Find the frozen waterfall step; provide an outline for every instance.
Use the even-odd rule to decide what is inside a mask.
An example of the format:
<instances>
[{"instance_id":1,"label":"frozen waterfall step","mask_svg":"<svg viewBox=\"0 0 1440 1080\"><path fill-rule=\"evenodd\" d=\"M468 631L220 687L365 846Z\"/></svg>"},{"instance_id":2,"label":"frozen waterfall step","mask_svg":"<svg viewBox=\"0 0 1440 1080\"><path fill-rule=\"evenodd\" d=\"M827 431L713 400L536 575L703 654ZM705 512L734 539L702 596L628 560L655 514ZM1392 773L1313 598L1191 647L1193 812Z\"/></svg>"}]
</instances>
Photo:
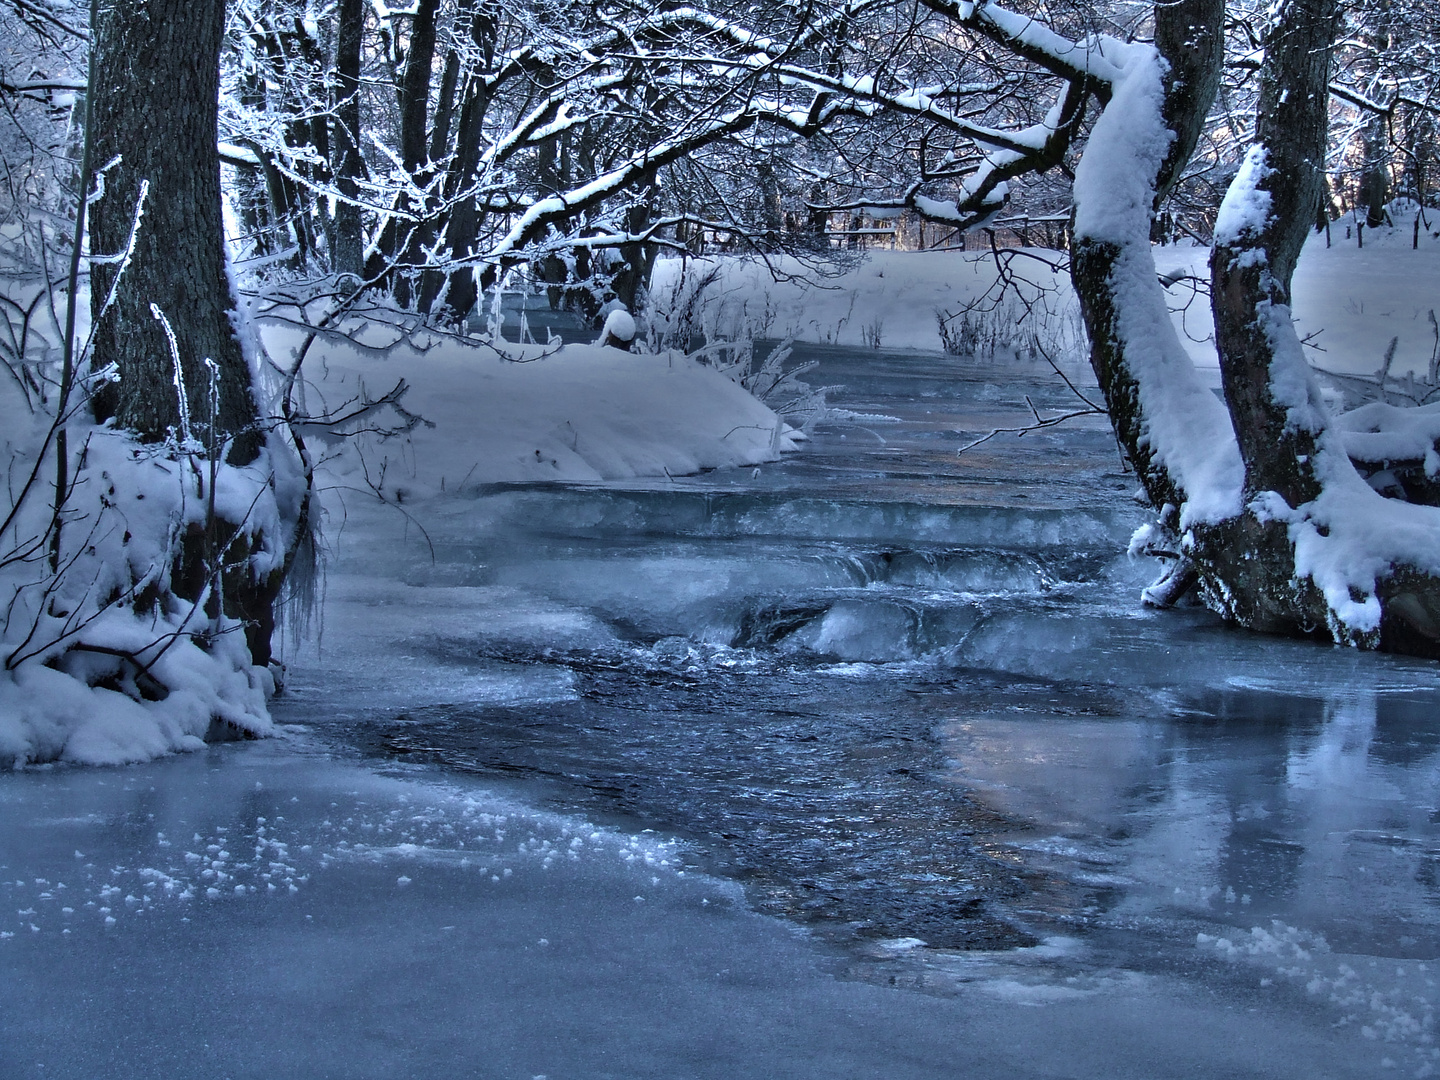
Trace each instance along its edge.
<instances>
[{"instance_id":1,"label":"frozen waterfall step","mask_svg":"<svg viewBox=\"0 0 1440 1080\"><path fill-rule=\"evenodd\" d=\"M855 548L829 543L719 539L668 541L633 536L593 542L551 537L529 540L521 551L491 544L436 544L434 561L422 560L407 568L404 581L414 587L481 585L519 588L568 602L614 610L631 604L685 606L707 598L759 593L788 597L806 591L882 587L914 591L987 595L1044 595L1068 584L1121 578L1127 583L1147 584L1153 572L1117 553L1056 551L1036 554L1003 549L893 549Z\"/></svg>"},{"instance_id":2,"label":"frozen waterfall step","mask_svg":"<svg viewBox=\"0 0 1440 1080\"><path fill-rule=\"evenodd\" d=\"M728 635L731 648L773 647L789 655L806 655L855 663L882 663L915 659L956 645L985 617L979 604L924 605L872 598L847 598L819 607L766 605L741 612L733 625L722 622L706 630Z\"/></svg>"},{"instance_id":3,"label":"frozen waterfall step","mask_svg":"<svg viewBox=\"0 0 1440 1080\"><path fill-rule=\"evenodd\" d=\"M989 623L1007 623L1016 610L1052 610L1056 601L1043 596L984 597L936 593L920 596L893 590L857 590L804 594L778 600L765 595L724 598L663 610L639 611L634 607L593 615L597 624L606 624L607 637L557 648L478 629L439 650L449 657L467 649L483 658L514 664L556 664L579 670L597 667L698 677L727 670L760 671L791 667L798 669L832 663L884 664L926 661L952 667L972 635L996 636Z\"/></svg>"},{"instance_id":4,"label":"frozen waterfall step","mask_svg":"<svg viewBox=\"0 0 1440 1080\"><path fill-rule=\"evenodd\" d=\"M755 593L663 607L631 606L586 614L594 632L560 647L477 624L461 635L432 647L454 664L497 661L523 667L537 663L579 672L594 668L700 679L738 672L823 671L833 664L876 665L871 673L882 680L884 666L920 664L924 670L981 673L1075 686L1111 687L1137 693L1171 715L1219 716L1230 708L1213 703L1253 689L1285 705L1298 695L1338 700L1349 695L1363 670L1371 694L1400 694L1440 707L1440 675L1423 662L1319 648L1309 641L1269 638L1258 656L1252 640L1201 608L1156 613L1138 604L1089 604L1074 614L1075 597L1068 593L984 596L875 589L850 589L775 597ZM1276 680L1277 665L1288 674Z\"/></svg>"},{"instance_id":5,"label":"frozen waterfall step","mask_svg":"<svg viewBox=\"0 0 1440 1080\"><path fill-rule=\"evenodd\" d=\"M1052 548L1079 549L1124 546L1145 515L1135 504L1109 496L1089 507L1067 508L945 503L943 488L935 492L936 502L886 501L883 485L863 498L831 498L762 491L636 490L546 485L514 485L482 489L472 502L456 502L439 509L434 529L442 538L457 530L469 536L515 533L596 536L615 534L808 538L917 545L980 546L1027 550Z\"/></svg>"}]
</instances>

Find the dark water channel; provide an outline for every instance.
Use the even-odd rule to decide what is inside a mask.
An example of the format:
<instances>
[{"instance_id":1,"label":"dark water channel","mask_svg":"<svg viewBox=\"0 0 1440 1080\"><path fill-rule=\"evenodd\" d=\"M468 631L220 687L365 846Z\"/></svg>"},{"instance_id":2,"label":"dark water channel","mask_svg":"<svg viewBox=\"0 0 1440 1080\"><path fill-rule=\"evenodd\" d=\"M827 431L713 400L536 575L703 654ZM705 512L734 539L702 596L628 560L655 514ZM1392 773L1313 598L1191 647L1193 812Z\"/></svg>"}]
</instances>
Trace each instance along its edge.
<instances>
[{"instance_id":1,"label":"dark water channel","mask_svg":"<svg viewBox=\"0 0 1440 1080\"><path fill-rule=\"evenodd\" d=\"M1125 558L1126 539L1144 519L1105 423L1092 417L1020 438L1004 434L960 456L955 448L994 428L1024 422L1028 399L1044 414L1074 406L1069 390L1045 365L989 365L940 356L797 347L796 358L821 360L810 382L841 385L831 402L861 415L820 425L804 452L777 466L616 487L487 489L432 527L437 559L414 564L410 585L486 587L516 609L549 612L530 632L503 618L457 642L431 642L437 660L561 690L501 699L378 711L334 733L369 754L517 783L550 806L626 818L685 839L693 863L743 882L755 907L798 921L894 976L943 990L979 951L1038 946L1058 958L1076 940L1112 966L1202 968L1309 999L1407 1052L1415 1069L1430 1061L1440 922L1440 671L1436 665L1234 633L1201 609L1150 613L1136 599L1154 569Z\"/></svg>"}]
</instances>

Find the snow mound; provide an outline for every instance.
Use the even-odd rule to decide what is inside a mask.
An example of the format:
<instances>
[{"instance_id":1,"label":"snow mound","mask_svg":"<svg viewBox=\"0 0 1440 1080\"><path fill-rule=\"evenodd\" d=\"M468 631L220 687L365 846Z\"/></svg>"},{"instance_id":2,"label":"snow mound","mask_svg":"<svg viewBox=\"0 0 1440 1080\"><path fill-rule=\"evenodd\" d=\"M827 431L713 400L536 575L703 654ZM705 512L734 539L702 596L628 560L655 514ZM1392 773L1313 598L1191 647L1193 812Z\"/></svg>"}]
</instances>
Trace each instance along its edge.
<instances>
[{"instance_id":1,"label":"snow mound","mask_svg":"<svg viewBox=\"0 0 1440 1080\"><path fill-rule=\"evenodd\" d=\"M598 342L603 344L612 339L617 342L626 343L632 342L636 338L637 329L635 321L629 312L620 307L611 311L607 316Z\"/></svg>"},{"instance_id":2,"label":"snow mound","mask_svg":"<svg viewBox=\"0 0 1440 1080\"><path fill-rule=\"evenodd\" d=\"M378 443L363 466L352 456L337 458L329 470L350 485L362 479L403 501L495 483L548 482L584 483L672 475L773 461L797 446L791 429L777 414L724 375L678 353L639 354L593 345L568 345L556 352L537 346L506 346L506 353L445 338L425 351L406 349L378 357L338 348L326 359L324 377L307 387L310 408L336 408L363 391L377 397L403 378L410 387L403 406L427 421L399 439Z\"/></svg>"},{"instance_id":3,"label":"snow mound","mask_svg":"<svg viewBox=\"0 0 1440 1080\"><path fill-rule=\"evenodd\" d=\"M0 680L0 766L59 760L76 764L115 765L145 761L171 753L197 750L219 737L250 737L270 734L274 730L266 707L267 673L241 658L207 652L187 640L178 642L154 665L154 674L170 691L161 701L136 700L121 691L86 684L82 679L40 664L26 664Z\"/></svg>"},{"instance_id":4,"label":"snow mound","mask_svg":"<svg viewBox=\"0 0 1440 1080\"><path fill-rule=\"evenodd\" d=\"M166 586L186 538L203 534L211 506L224 520L238 523L253 574L273 573L284 558L282 538L292 531L301 495L285 456L267 448L248 466L218 465L211 471L195 451L172 444L140 444L126 433L76 419L71 426L72 446L84 445L56 545L59 574L37 577L33 559L16 558L0 569L0 592L10 596L0 633L0 768L55 761L102 765L129 763L201 747L208 740L268 735L273 729L265 701L273 686L267 670L252 666L242 623L210 612L203 599L181 599ZM11 537L47 537L49 502L32 498L18 508Z\"/></svg>"}]
</instances>

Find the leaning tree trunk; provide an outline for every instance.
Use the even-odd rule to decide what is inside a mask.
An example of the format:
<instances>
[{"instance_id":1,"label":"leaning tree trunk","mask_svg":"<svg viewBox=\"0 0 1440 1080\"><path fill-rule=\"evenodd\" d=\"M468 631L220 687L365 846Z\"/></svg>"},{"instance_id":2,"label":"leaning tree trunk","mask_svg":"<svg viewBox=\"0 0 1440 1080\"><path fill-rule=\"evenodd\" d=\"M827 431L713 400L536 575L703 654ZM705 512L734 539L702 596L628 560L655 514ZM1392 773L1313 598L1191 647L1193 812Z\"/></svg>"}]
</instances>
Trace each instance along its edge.
<instances>
[{"instance_id":1,"label":"leaning tree trunk","mask_svg":"<svg viewBox=\"0 0 1440 1080\"><path fill-rule=\"evenodd\" d=\"M113 365L119 380L96 406L146 443L189 434L192 442L184 451L214 457L223 452L231 467L252 464L263 448L249 365L232 321L234 307L224 261L217 133L220 46L225 17L224 0L106 0L99 7L93 55L95 93L90 131L95 162L114 162L105 174L105 195L90 211L90 246L95 256L127 253L120 261L95 260L92 274L93 368ZM197 601L223 561L222 600L225 614L244 621L252 659L260 665L269 661L273 601L280 584L280 570L256 579L247 556L262 541L246 523L219 520L189 528L169 573L168 594ZM155 602L160 597L147 590L141 601ZM217 406L211 410L212 377Z\"/></svg>"},{"instance_id":2,"label":"leaning tree trunk","mask_svg":"<svg viewBox=\"0 0 1440 1080\"><path fill-rule=\"evenodd\" d=\"M1117 435L1166 529L1188 531L1198 524L1222 522L1238 512L1241 466L1226 410L1201 381L1173 329L1151 251L1150 232L1155 205L1180 174L1200 134L1217 85L1223 49L1221 34L1224 0L1183 0L1157 9L1156 52L1135 44L1115 58L1122 65L1108 106L1097 121L1077 171L1072 243L1072 277L1091 342L1091 359ZM1179 559L1171 575L1146 594L1154 602L1167 605L1196 581L1191 560Z\"/></svg>"},{"instance_id":3,"label":"leaning tree trunk","mask_svg":"<svg viewBox=\"0 0 1440 1080\"><path fill-rule=\"evenodd\" d=\"M1209 546L1204 559L1218 577L1234 578L1234 549L1246 551L1245 589L1229 591L1226 614L1255 629L1319 631L1327 624L1327 601L1311 580L1296 577L1286 516L1254 511L1255 499L1278 497L1290 509L1313 501L1321 492L1319 440L1326 427L1326 410L1303 357L1290 317L1290 285L1299 254L1315 220L1323 190L1327 124L1327 87L1338 13L1336 0L1294 0L1283 7L1265 44L1255 143L1222 207L1212 259L1212 297L1223 384L1245 469L1245 514L1229 526L1235 537Z\"/></svg>"}]
</instances>

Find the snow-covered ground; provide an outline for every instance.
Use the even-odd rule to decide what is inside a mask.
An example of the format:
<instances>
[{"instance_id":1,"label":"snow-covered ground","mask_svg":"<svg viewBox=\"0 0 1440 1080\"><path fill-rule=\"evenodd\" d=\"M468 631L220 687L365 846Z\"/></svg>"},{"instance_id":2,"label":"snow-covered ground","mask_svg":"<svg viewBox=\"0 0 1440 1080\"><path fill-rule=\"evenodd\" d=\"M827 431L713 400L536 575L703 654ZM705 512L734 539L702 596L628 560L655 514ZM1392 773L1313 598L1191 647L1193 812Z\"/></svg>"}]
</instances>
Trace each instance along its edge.
<instances>
[{"instance_id":1,"label":"snow-covered ground","mask_svg":"<svg viewBox=\"0 0 1440 1080\"><path fill-rule=\"evenodd\" d=\"M1055 251L1004 251L1017 293L1035 305L1036 316L1022 322L1025 306L995 293L995 256L986 252L942 251L914 252L876 250L836 277L817 277L792 258L771 259L785 279L776 281L764 261L725 260L717 280L705 290L704 324L724 332L747 327L764 336L858 346L934 350L942 347L937 312L952 315L975 303L977 315L1015 326L1021 342L1036 332L1044 344L1073 350L1079 341L1079 308ZM1301 257L1294 281L1294 308L1299 334L1315 347L1307 351L1313 363L1336 371L1375 374L1392 337L1399 337L1392 370L1425 375L1437 350L1437 332L1428 315L1440 311L1440 213L1428 211L1413 250L1415 212L1398 202L1392 209L1395 225L1363 230L1363 248L1352 220L1333 222L1329 235L1313 233ZM1188 242L1154 248L1158 272L1172 282L1167 289L1175 325L1198 367L1218 368L1208 296L1208 248ZM654 281L661 295L701 280L712 265L708 260L661 261Z\"/></svg>"}]
</instances>

